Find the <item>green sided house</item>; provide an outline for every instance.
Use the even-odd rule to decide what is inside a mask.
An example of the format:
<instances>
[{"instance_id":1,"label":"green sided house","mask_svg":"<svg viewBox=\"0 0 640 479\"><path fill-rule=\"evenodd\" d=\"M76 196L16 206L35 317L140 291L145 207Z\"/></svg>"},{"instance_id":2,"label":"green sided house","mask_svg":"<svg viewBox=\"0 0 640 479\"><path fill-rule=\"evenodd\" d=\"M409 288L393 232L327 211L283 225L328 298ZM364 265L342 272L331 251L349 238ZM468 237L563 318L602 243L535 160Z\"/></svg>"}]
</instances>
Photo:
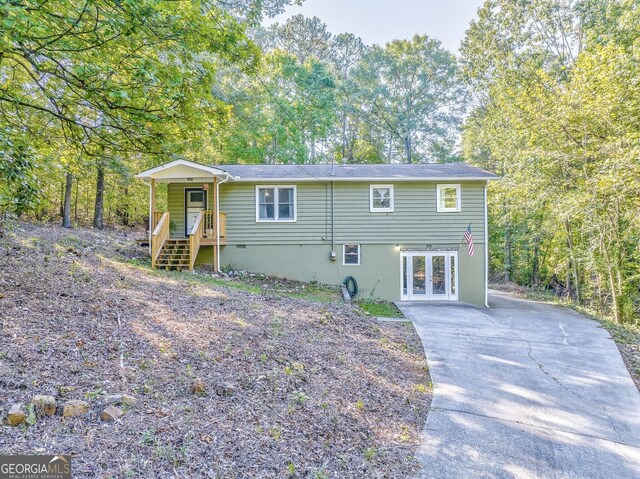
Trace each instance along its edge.
<instances>
[{"instance_id":1,"label":"green sided house","mask_svg":"<svg viewBox=\"0 0 640 479\"><path fill-rule=\"evenodd\" d=\"M360 297L400 301L462 301L479 305L487 304L487 218L486 185L495 175L464 163L437 164L263 165L202 165L182 159L141 172L137 177L150 185L150 251L153 268L193 269L195 264L210 263L218 271L225 267L292 279L339 285L350 275L357 283ZM164 182L166 186L167 212L156 209L156 188ZM473 255L464 236L469 227L472 235Z\"/></svg>"}]
</instances>

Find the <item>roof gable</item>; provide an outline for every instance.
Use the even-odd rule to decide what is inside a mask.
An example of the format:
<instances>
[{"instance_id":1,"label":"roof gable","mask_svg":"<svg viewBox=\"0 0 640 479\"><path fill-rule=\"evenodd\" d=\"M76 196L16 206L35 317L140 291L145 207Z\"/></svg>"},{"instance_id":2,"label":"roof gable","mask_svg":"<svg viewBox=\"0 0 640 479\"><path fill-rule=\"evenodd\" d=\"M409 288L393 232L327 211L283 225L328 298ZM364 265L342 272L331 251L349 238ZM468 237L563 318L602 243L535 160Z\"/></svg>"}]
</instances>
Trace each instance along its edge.
<instances>
[{"instance_id":1,"label":"roof gable","mask_svg":"<svg viewBox=\"0 0 640 479\"><path fill-rule=\"evenodd\" d=\"M189 178L194 180L211 179L217 176L227 176L227 173L222 169L210 166L202 165L182 159L179 159L144 171L136 175L136 178L147 180L154 180L162 182L184 180Z\"/></svg>"}]
</instances>

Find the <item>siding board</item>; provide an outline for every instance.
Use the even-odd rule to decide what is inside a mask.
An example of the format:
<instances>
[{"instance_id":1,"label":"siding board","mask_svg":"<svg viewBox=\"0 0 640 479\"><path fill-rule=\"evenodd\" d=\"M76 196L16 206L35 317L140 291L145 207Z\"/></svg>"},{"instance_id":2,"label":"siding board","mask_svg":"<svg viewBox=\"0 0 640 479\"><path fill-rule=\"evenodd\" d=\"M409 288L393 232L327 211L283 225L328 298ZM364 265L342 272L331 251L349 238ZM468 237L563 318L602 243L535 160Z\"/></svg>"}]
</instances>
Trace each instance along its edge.
<instances>
[{"instance_id":1,"label":"siding board","mask_svg":"<svg viewBox=\"0 0 640 479\"><path fill-rule=\"evenodd\" d=\"M394 184L394 213L370 213L369 208L369 182L335 182L335 243L388 244L404 243L423 244L459 243L468 224L472 222L472 229L476 243L482 244L484 239L484 181L461 181L461 213L436 213L436 182L399 182ZM221 211L227 213L227 244L325 244L331 241L331 212L330 183L297 183L297 223L255 222L255 183L228 183L221 186Z\"/></svg>"}]
</instances>

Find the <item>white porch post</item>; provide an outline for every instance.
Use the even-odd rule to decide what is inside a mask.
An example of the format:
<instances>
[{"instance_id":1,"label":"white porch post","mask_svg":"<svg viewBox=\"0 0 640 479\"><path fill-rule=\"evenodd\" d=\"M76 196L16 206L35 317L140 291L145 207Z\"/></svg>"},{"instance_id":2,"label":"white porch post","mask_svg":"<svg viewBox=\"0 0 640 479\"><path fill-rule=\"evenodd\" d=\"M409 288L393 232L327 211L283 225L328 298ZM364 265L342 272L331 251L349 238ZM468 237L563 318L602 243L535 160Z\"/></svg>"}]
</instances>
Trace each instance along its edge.
<instances>
[{"instance_id":1,"label":"white porch post","mask_svg":"<svg viewBox=\"0 0 640 479\"><path fill-rule=\"evenodd\" d=\"M152 249L152 235L154 227L153 222L154 215L155 209L155 180L151 178L150 183L150 188L149 211L149 252L151 255Z\"/></svg>"},{"instance_id":2,"label":"white porch post","mask_svg":"<svg viewBox=\"0 0 640 479\"><path fill-rule=\"evenodd\" d=\"M215 212L216 216L216 252L214 260L215 264L215 271L220 274L220 209L219 205L220 199L219 197L220 185L227 182L229 178L228 174L223 181L215 180L215 200L216 208Z\"/></svg>"}]
</instances>

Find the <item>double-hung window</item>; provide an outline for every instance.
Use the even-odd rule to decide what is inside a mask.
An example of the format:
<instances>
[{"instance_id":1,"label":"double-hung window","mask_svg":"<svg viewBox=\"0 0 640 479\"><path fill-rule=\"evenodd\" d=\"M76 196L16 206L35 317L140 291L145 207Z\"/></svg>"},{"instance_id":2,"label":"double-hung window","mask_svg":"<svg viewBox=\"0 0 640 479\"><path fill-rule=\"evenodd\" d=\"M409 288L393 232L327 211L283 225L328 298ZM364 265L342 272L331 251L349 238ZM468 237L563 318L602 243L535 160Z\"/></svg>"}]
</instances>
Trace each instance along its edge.
<instances>
[{"instance_id":1,"label":"double-hung window","mask_svg":"<svg viewBox=\"0 0 640 479\"><path fill-rule=\"evenodd\" d=\"M461 190L459 184L437 184L437 212L461 212Z\"/></svg>"},{"instance_id":2,"label":"double-hung window","mask_svg":"<svg viewBox=\"0 0 640 479\"><path fill-rule=\"evenodd\" d=\"M270 222L274 221L281 222L296 222L296 186L256 186L256 222Z\"/></svg>"},{"instance_id":3,"label":"double-hung window","mask_svg":"<svg viewBox=\"0 0 640 479\"><path fill-rule=\"evenodd\" d=\"M394 189L393 185L370 185L370 212L393 212L394 208Z\"/></svg>"}]
</instances>

